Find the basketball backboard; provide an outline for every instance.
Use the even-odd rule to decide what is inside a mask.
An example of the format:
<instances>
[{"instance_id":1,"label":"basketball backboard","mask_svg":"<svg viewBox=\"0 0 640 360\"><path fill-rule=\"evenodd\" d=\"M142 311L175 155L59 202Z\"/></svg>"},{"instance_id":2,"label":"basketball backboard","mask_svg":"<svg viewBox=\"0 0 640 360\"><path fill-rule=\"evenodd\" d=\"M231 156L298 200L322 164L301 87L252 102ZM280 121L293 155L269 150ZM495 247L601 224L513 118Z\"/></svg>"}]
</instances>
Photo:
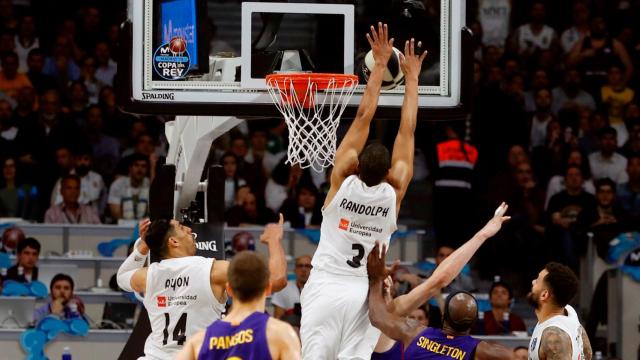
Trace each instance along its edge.
<instances>
[{"instance_id":1,"label":"basketball backboard","mask_svg":"<svg viewBox=\"0 0 640 360\"><path fill-rule=\"evenodd\" d=\"M142 113L170 113L179 115L270 116L279 115L267 90L265 76L276 71L303 71L356 74L361 80L350 101L345 116L354 114L366 85L361 71L365 54L370 50L365 36L370 26L380 21L387 23L397 48L403 51L404 41L413 37L423 42L429 53L420 78L419 105L422 115L432 111L462 110L466 104L463 82L472 76L466 72L470 48L462 46L468 33L463 30L465 9L463 0L316 1L254 2L219 0L129 0L128 20L124 27L123 62L128 64L120 73L120 101L126 111ZM397 118L405 88L401 85L393 89L381 91L377 116L384 117L386 113Z\"/></svg>"}]
</instances>

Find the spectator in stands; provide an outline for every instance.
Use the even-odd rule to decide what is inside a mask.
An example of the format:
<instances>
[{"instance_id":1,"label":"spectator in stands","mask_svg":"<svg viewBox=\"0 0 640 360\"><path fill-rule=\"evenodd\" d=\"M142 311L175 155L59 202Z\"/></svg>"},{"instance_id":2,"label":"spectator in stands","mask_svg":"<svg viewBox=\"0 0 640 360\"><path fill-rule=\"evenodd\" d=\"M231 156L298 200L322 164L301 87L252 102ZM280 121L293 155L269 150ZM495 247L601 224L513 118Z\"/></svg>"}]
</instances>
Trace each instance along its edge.
<instances>
[{"instance_id":1,"label":"spectator in stands","mask_svg":"<svg viewBox=\"0 0 640 360\"><path fill-rule=\"evenodd\" d=\"M62 199L62 203L58 205L53 205L45 212L45 223L72 224L100 224L101 222L96 209L91 206L80 203L79 200L81 193L81 179L78 175L72 174L68 174L63 177L60 182L61 183L60 192Z\"/></svg>"},{"instance_id":2,"label":"spectator in stands","mask_svg":"<svg viewBox=\"0 0 640 360\"><path fill-rule=\"evenodd\" d=\"M115 75L117 71L117 63L111 59L111 54L109 46L107 42L103 41L99 41L96 45L94 50L94 54L96 58L97 62L97 69L95 73L95 78L107 86L113 86L113 82Z\"/></svg>"},{"instance_id":3,"label":"spectator in stands","mask_svg":"<svg viewBox=\"0 0 640 360\"><path fill-rule=\"evenodd\" d=\"M524 110L528 113L532 113L536 111L536 95L540 90L545 89L549 89L550 85L549 75L545 69L539 68L533 73L532 78L530 82L530 89L524 92Z\"/></svg>"},{"instance_id":4,"label":"spectator in stands","mask_svg":"<svg viewBox=\"0 0 640 360\"><path fill-rule=\"evenodd\" d=\"M640 223L640 154L637 154L630 157L627 164L626 172L628 176L628 181L622 184L618 184L616 194L617 200L622 207L630 216L630 223L635 224Z\"/></svg>"},{"instance_id":5,"label":"spectator in stands","mask_svg":"<svg viewBox=\"0 0 640 360\"><path fill-rule=\"evenodd\" d=\"M635 155L640 154L640 122L634 119L628 121L630 130L629 138L623 147L619 150L621 154L627 158L629 158ZM632 106L636 106L634 103Z\"/></svg>"},{"instance_id":6,"label":"spectator in stands","mask_svg":"<svg viewBox=\"0 0 640 360\"><path fill-rule=\"evenodd\" d=\"M307 173L298 165L290 166L285 163L285 159L282 159L273 172L271 177L267 182L265 190L265 200L266 206L274 212L279 210L286 199L294 192L296 187L300 183L303 176L307 179Z\"/></svg>"},{"instance_id":7,"label":"spectator in stands","mask_svg":"<svg viewBox=\"0 0 640 360\"><path fill-rule=\"evenodd\" d=\"M0 178L0 217L16 217L28 220L35 220L37 212L37 187L22 182L18 175L16 158L8 157L2 161L2 178Z\"/></svg>"},{"instance_id":8,"label":"spectator in stands","mask_svg":"<svg viewBox=\"0 0 640 360\"><path fill-rule=\"evenodd\" d=\"M80 298L74 295L74 280L68 275L60 273L55 275L52 279L50 285L50 291L51 301L34 310L34 320L36 324L49 315L62 320L84 317L85 309L84 304Z\"/></svg>"},{"instance_id":9,"label":"spectator in stands","mask_svg":"<svg viewBox=\"0 0 640 360\"><path fill-rule=\"evenodd\" d=\"M512 8L512 3L510 0L497 2L488 0L478 0L478 19L481 26L482 34L482 45L487 46L491 45L500 48L504 48L506 40L509 34L509 30L510 16Z\"/></svg>"},{"instance_id":10,"label":"spectator in stands","mask_svg":"<svg viewBox=\"0 0 640 360\"><path fill-rule=\"evenodd\" d=\"M554 29L544 23L546 15L544 3L540 1L535 1L531 7L530 18L530 22L517 28L511 36L509 49L525 59L537 54L544 50L552 50L558 46L558 38Z\"/></svg>"},{"instance_id":11,"label":"spectator in stands","mask_svg":"<svg viewBox=\"0 0 640 360\"><path fill-rule=\"evenodd\" d=\"M508 335L515 331L526 331L526 327L522 318L510 311L511 304L513 300L513 292L511 286L505 282L499 281L493 283L490 289L489 295L489 299L491 306L491 310L484 312L484 316L483 329L479 329L481 334L486 335Z\"/></svg>"},{"instance_id":12,"label":"spectator in stands","mask_svg":"<svg viewBox=\"0 0 640 360\"><path fill-rule=\"evenodd\" d=\"M424 304L409 314L408 318L417 321L421 326L425 326L425 327L429 326L429 313L427 309L429 306L428 304Z\"/></svg>"},{"instance_id":13,"label":"spectator in stands","mask_svg":"<svg viewBox=\"0 0 640 360\"><path fill-rule=\"evenodd\" d=\"M550 200L547 212L547 217L546 236L548 244L547 248L554 260L558 260L577 269L577 261L576 246L572 237L578 217L582 211L592 212L596 211L597 203L595 197L583 190L583 176L580 168L573 165L567 167L565 175L565 185L566 189L553 196Z\"/></svg>"},{"instance_id":14,"label":"spectator in stands","mask_svg":"<svg viewBox=\"0 0 640 360\"><path fill-rule=\"evenodd\" d=\"M244 195L243 199L241 199L242 203L231 208L225 216L228 226L239 226L262 225L272 222L277 221L277 217L275 213L268 208L259 204L254 193L248 193Z\"/></svg>"},{"instance_id":15,"label":"spectator in stands","mask_svg":"<svg viewBox=\"0 0 640 360\"><path fill-rule=\"evenodd\" d=\"M101 107L97 105L92 105L87 108L86 115L86 122L85 135L92 151L94 161L93 162L96 172L100 174L106 182L110 182L115 174L116 167L120 158L120 142L115 138L104 133L104 120L103 111Z\"/></svg>"},{"instance_id":16,"label":"spectator in stands","mask_svg":"<svg viewBox=\"0 0 640 360\"><path fill-rule=\"evenodd\" d=\"M30 237L19 242L16 249L17 254L16 259L18 263L7 270L7 279L25 283L38 280L38 269L37 264L41 248L41 244L34 238Z\"/></svg>"},{"instance_id":17,"label":"spectator in stands","mask_svg":"<svg viewBox=\"0 0 640 360\"><path fill-rule=\"evenodd\" d=\"M83 81L78 80L70 83L67 91L68 107L68 117L76 123L79 127L84 128L85 126L85 112L89 104L88 100L89 96L87 88Z\"/></svg>"},{"instance_id":18,"label":"spectator in stands","mask_svg":"<svg viewBox=\"0 0 640 360\"><path fill-rule=\"evenodd\" d=\"M108 201L111 217L117 221L121 219L128 220L139 220L148 216L149 194L150 181L147 175L149 167L149 161L147 157L141 154L135 154L131 156L128 176L121 177L115 180L111 185L109 192Z\"/></svg>"},{"instance_id":19,"label":"spectator in stands","mask_svg":"<svg viewBox=\"0 0 640 360\"><path fill-rule=\"evenodd\" d=\"M0 100L0 151L4 156L16 155L18 146L15 140L19 130L12 118L12 108L10 103L5 100Z\"/></svg>"},{"instance_id":20,"label":"spectator in stands","mask_svg":"<svg viewBox=\"0 0 640 360\"><path fill-rule=\"evenodd\" d=\"M0 72L0 91L4 92L9 96L15 99L17 95L18 90L23 87L33 87L28 77L23 73L18 71L19 61L18 55L14 52L6 52L0 55L2 69Z\"/></svg>"},{"instance_id":21,"label":"spectator in stands","mask_svg":"<svg viewBox=\"0 0 640 360\"><path fill-rule=\"evenodd\" d=\"M579 149L574 149L569 152L564 162L564 166L563 173L553 176L548 183L546 192L545 209L546 209L552 196L566 189L565 184L565 179L566 169L570 166L576 166L581 169L583 180L583 189L590 194L595 194L595 187L591 175L590 165L589 162L583 153Z\"/></svg>"},{"instance_id":22,"label":"spectator in stands","mask_svg":"<svg viewBox=\"0 0 640 360\"><path fill-rule=\"evenodd\" d=\"M608 113L609 125L617 130L617 145L620 147L624 145L629 138L629 134L625 122L625 117L627 108L632 102L635 95L634 91L625 84L623 80L623 75L620 66L613 64L608 70L607 84L602 87L600 92L601 102L606 108Z\"/></svg>"},{"instance_id":23,"label":"spectator in stands","mask_svg":"<svg viewBox=\"0 0 640 360\"><path fill-rule=\"evenodd\" d=\"M551 109L553 114L557 115L561 110L566 109L586 108L592 111L596 110L596 104L593 96L580 87L582 81L580 72L575 68L570 68L565 71L562 85L557 87L552 90L552 102Z\"/></svg>"},{"instance_id":24,"label":"spectator in stands","mask_svg":"<svg viewBox=\"0 0 640 360\"><path fill-rule=\"evenodd\" d=\"M577 66L585 76L583 79L585 83L586 90L592 94L598 94L601 87L607 82L607 72L612 64L621 63L625 68L624 82L628 81L631 77L633 73L633 66L631 60L627 51L622 43L615 39L608 33L606 22L602 16L596 16L592 19L590 32L575 44L567 59L567 63L572 66Z\"/></svg>"},{"instance_id":25,"label":"spectator in stands","mask_svg":"<svg viewBox=\"0 0 640 360\"><path fill-rule=\"evenodd\" d=\"M322 214L321 210L322 202L319 198L318 191L312 183L301 183L297 188L293 196L286 199L279 211L284 217L285 221L289 221L292 228L302 228L319 227L322 220Z\"/></svg>"},{"instance_id":26,"label":"spectator in stands","mask_svg":"<svg viewBox=\"0 0 640 360\"><path fill-rule=\"evenodd\" d=\"M551 105L552 99L550 91L545 87L534 92L535 106L535 111L531 118L530 127L530 137L529 141L531 149L544 145L547 137L546 134L548 124L553 120L553 116L551 113Z\"/></svg>"},{"instance_id":27,"label":"spectator in stands","mask_svg":"<svg viewBox=\"0 0 640 360\"><path fill-rule=\"evenodd\" d=\"M565 30L561 35L560 42L562 49L565 54L569 53L573 48L577 42L582 40L586 36L588 36L590 30L589 21L590 14L589 9L585 3L581 2L576 2L573 6L573 26Z\"/></svg>"},{"instance_id":28,"label":"spectator in stands","mask_svg":"<svg viewBox=\"0 0 640 360\"><path fill-rule=\"evenodd\" d=\"M553 119L547 123L546 138L544 144L532 149L531 160L531 164L539 182L543 184L548 182L551 176L562 171L562 163L565 151L568 146L568 142L566 140L571 140L571 128L563 128L559 121ZM570 135L568 139L567 134Z\"/></svg>"},{"instance_id":29,"label":"spectator in stands","mask_svg":"<svg viewBox=\"0 0 640 360\"><path fill-rule=\"evenodd\" d=\"M97 66L97 61L95 57L91 56L85 56L81 61L81 73L80 80L83 82L87 89L88 95L88 100L90 104L98 104L98 96L100 91L102 87L106 85L96 77Z\"/></svg>"},{"instance_id":30,"label":"spectator in stands","mask_svg":"<svg viewBox=\"0 0 640 360\"><path fill-rule=\"evenodd\" d=\"M609 178L618 183L623 183L627 182L627 175L625 171L627 164L627 158L616 152L617 148L617 132L614 127L607 126L600 130L599 135L600 147L600 151L592 153L589 157L590 166L594 179Z\"/></svg>"},{"instance_id":31,"label":"spectator in stands","mask_svg":"<svg viewBox=\"0 0 640 360\"><path fill-rule=\"evenodd\" d=\"M286 315L294 315L301 316L300 311L300 294L309 277L312 267L311 262L312 258L308 255L303 255L296 258L294 267L295 280L289 281L287 287L272 295L271 302L274 307L274 311L273 316L279 319Z\"/></svg>"},{"instance_id":32,"label":"spectator in stands","mask_svg":"<svg viewBox=\"0 0 640 360\"><path fill-rule=\"evenodd\" d=\"M39 47L39 40L36 33L36 28L34 18L32 15L27 14L22 16L18 25L18 30L15 39L15 51L19 58L19 66L18 70L24 74L28 69L27 62L28 53L32 50Z\"/></svg>"},{"instance_id":33,"label":"spectator in stands","mask_svg":"<svg viewBox=\"0 0 640 360\"><path fill-rule=\"evenodd\" d=\"M255 127L251 129L250 138L251 147L243 158L247 164L252 164L250 175L246 178L258 198L264 198L264 193L267 181L276 166L283 157L285 153L272 154L267 150L268 132L266 128L262 127Z\"/></svg>"},{"instance_id":34,"label":"spectator in stands","mask_svg":"<svg viewBox=\"0 0 640 360\"><path fill-rule=\"evenodd\" d=\"M231 136L231 143L230 141L229 151L233 153L236 157L237 161L237 171L239 176L246 179L251 176L250 172L252 171L252 163L247 162L245 159L248 153L248 147L246 138L240 133L236 133Z\"/></svg>"},{"instance_id":35,"label":"spectator in stands","mask_svg":"<svg viewBox=\"0 0 640 360\"><path fill-rule=\"evenodd\" d=\"M92 170L93 161L91 153L91 149L87 146L78 146L73 155L73 168L69 173L79 175L81 181L80 196L78 200L81 205L88 205L99 211L102 204L101 200L105 192L105 184L101 175ZM57 180L51 195L51 205L60 205L63 201L60 190L62 178Z\"/></svg>"},{"instance_id":36,"label":"spectator in stands","mask_svg":"<svg viewBox=\"0 0 640 360\"><path fill-rule=\"evenodd\" d=\"M513 360L527 360L529 359L528 354L528 348L525 346L518 346L514 348L514 355Z\"/></svg>"},{"instance_id":37,"label":"spectator in stands","mask_svg":"<svg viewBox=\"0 0 640 360\"><path fill-rule=\"evenodd\" d=\"M66 84L72 81L78 80L80 76L80 69L74 59L74 55L75 45L71 36L61 33L55 37L52 55L45 58L43 73L55 77L60 85Z\"/></svg>"},{"instance_id":38,"label":"spectator in stands","mask_svg":"<svg viewBox=\"0 0 640 360\"><path fill-rule=\"evenodd\" d=\"M229 210L230 208L234 206L236 193L239 188L246 185L246 181L238 176L237 169L237 159L235 155L231 152L227 152L221 157L220 163L223 167L225 174L225 188L224 192L225 210Z\"/></svg>"},{"instance_id":39,"label":"spectator in stands","mask_svg":"<svg viewBox=\"0 0 640 360\"><path fill-rule=\"evenodd\" d=\"M36 105L36 93L34 88L30 87L23 87L18 92L16 100L17 104L12 117L14 124L18 126L18 131L26 126L31 126L37 122L37 115L35 111Z\"/></svg>"},{"instance_id":40,"label":"spectator in stands","mask_svg":"<svg viewBox=\"0 0 640 360\"><path fill-rule=\"evenodd\" d=\"M28 70L26 74L35 89L37 94L40 95L49 90L56 89L58 85L55 77L48 75L43 72L45 60L45 56L43 52L40 48L36 48L29 51L27 58L27 62Z\"/></svg>"}]
</instances>

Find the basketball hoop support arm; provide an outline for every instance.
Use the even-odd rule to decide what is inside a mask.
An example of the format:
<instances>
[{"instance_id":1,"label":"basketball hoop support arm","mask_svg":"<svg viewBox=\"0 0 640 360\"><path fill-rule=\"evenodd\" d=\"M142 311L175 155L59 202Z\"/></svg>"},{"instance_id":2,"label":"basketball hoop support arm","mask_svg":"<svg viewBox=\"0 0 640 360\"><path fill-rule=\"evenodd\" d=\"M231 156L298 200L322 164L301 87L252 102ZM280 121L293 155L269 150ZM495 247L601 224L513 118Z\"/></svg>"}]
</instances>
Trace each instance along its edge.
<instances>
[{"instance_id":1,"label":"basketball hoop support arm","mask_svg":"<svg viewBox=\"0 0 640 360\"><path fill-rule=\"evenodd\" d=\"M241 120L235 117L207 116L177 116L175 120L165 123L165 134L169 142L169 149L166 163L175 166L175 173L173 214L175 219L180 219L180 210L189 206L191 201L194 200L198 191L206 191L207 183L200 183L201 176L213 141L239 124Z\"/></svg>"}]
</instances>

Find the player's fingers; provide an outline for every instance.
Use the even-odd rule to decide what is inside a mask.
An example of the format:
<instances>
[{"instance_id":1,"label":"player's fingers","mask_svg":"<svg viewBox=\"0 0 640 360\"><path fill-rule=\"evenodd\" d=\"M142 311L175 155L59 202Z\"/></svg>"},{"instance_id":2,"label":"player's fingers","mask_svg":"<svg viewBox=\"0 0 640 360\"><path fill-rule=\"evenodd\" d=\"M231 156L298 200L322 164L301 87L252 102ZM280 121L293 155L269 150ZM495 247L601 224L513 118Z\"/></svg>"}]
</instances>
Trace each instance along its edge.
<instances>
[{"instance_id":1,"label":"player's fingers","mask_svg":"<svg viewBox=\"0 0 640 360\"><path fill-rule=\"evenodd\" d=\"M388 28L387 24L383 24L383 40L384 42L388 42Z\"/></svg>"},{"instance_id":2,"label":"player's fingers","mask_svg":"<svg viewBox=\"0 0 640 360\"><path fill-rule=\"evenodd\" d=\"M279 213L279 221L278 225L282 226L284 222L284 218L282 213Z\"/></svg>"},{"instance_id":3,"label":"player's fingers","mask_svg":"<svg viewBox=\"0 0 640 360\"><path fill-rule=\"evenodd\" d=\"M424 60L427 56L428 55L428 51L425 50L420 57L420 62L424 61Z\"/></svg>"},{"instance_id":4,"label":"player's fingers","mask_svg":"<svg viewBox=\"0 0 640 360\"><path fill-rule=\"evenodd\" d=\"M382 22L378 22L378 37L384 41L386 41L386 39L384 39L384 30Z\"/></svg>"},{"instance_id":5,"label":"player's fingers","mask_svg":"<svg viewBox=\"0 0 640 360\"><path fill-rule=\"evenodd\" d=\"M389 41L389 46L393 46L394 42L394 38L391 38Z\"/></svg>"},{"instance_id":6,"label":"player's fingers","mask_svg":"<svg viewBox=\"0 0 640 360\"><path fill-rule=\"evenodd\" d=\"M409 41L408 39L405 43L404 52L405 55L408 56L409 56Z\"/></svg>"},{"instance_id":7,"label":"player's fingers","mask_svg":"<svg viewBox=\"0 0 640 360\"><path fill-rule=\"evenodd\" d=\"M504 216L501 218L502 222L505 222L511 219L511 216Z\"/></svg>"},{"instance_id":8,"label":"player's fingers","mask_svg":"<svg viewBox=\"0 0 640 360\"><path fill-rule=\"evenodd\" d=\"M389 271L390 274L394 274L396 272L400 265L400 261L399 260L395 260L392 264L389 270Z\"/></svg>"},{"instance_id":9,"label":"player's fingers","mask_svg":"<svg viewBox=\"0 0 640 360\"><path fill-rule=\"evenodd\" d=\"M410 48L410 56L413 56L415 52L415 39L413 38L411 39Z\"/></svg>"},{"instance_id":10,"label":"player's fingers","mask_svg":"<svg viewBox=\"0 0 640 360\"><path fill-rule=\"evenodd\" d=\"M371 37L373 38L374 42L377 42L378 40L378 35L376 31L374 26L371 26Z\"/></svg>"},{"instance_id":11,"label":"player's fingers","mask_svg":"<svg viewBox=\"0 0 640 360\"><path fill-rule=\"evenodd\" d=\"M369 43L372 48L373 46L373 41L370 34L368 32L366 35L366 38Z\"/></svg>"}]
</instances>

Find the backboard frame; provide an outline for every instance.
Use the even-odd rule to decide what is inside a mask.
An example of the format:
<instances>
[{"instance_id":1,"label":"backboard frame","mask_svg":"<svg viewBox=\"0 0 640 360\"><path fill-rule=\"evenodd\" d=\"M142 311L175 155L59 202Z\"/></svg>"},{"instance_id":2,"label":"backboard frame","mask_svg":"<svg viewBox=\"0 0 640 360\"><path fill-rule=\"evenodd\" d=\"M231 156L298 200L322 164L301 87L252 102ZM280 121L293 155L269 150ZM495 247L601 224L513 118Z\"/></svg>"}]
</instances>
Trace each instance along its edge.
<instances>
[{"instance_id":1,"label":"backboard frame","mask_svg":"<svg viewBox=\"0 0 640 360\"><path fill-rule=\"evenodd\" d=\"M117 89L119 104L124 111L133 113L146 114L161 114L235 116L246 118L254 118L281 117L268 95L265 91L265 101L256 103L249 106L245 103L230 102L200 103L193 101L179 102L182 91L175 90L169 91L155 91L153 96L160 101L152 103L142 100L147 92L142 90L143 79L139 77L133 77L133 68L136 64L136 58L141 61L142 55L133 51L133 42L134 34L141 34L143 24L128 19L123 25L121 35L121 41L122 49L119 70L117 78L120 85ZM458 44L460 51L452 51L450 47L442 50L450 54L451 63L460 62L459 71L452 72L447 85L451 91L452 98L457 98L457 105L449 106L427 107L438 98L431 96L420 96L419 118L423 120L436 118L438 120L457 119L464 118L471 110L471 88L473 80L473 71L472 34L468 29L460 27L460 31L456 31L454 26L460 26L463 18L456 22L452 20L450 35L452 39L460 39L453 42ZM401 102L397 104L389 104L381 95L376 117L383 119L399 119ZM345 111L342 118L353 118L357 110L357 106L350 105ZM362 94L354 94L354 104L359 103ZM463 8L462 1L455 0L450 3ZM460 83L459 87L449 85ZM401 96L397 97L402 100Z\"/></svg>"}]
</instances>

